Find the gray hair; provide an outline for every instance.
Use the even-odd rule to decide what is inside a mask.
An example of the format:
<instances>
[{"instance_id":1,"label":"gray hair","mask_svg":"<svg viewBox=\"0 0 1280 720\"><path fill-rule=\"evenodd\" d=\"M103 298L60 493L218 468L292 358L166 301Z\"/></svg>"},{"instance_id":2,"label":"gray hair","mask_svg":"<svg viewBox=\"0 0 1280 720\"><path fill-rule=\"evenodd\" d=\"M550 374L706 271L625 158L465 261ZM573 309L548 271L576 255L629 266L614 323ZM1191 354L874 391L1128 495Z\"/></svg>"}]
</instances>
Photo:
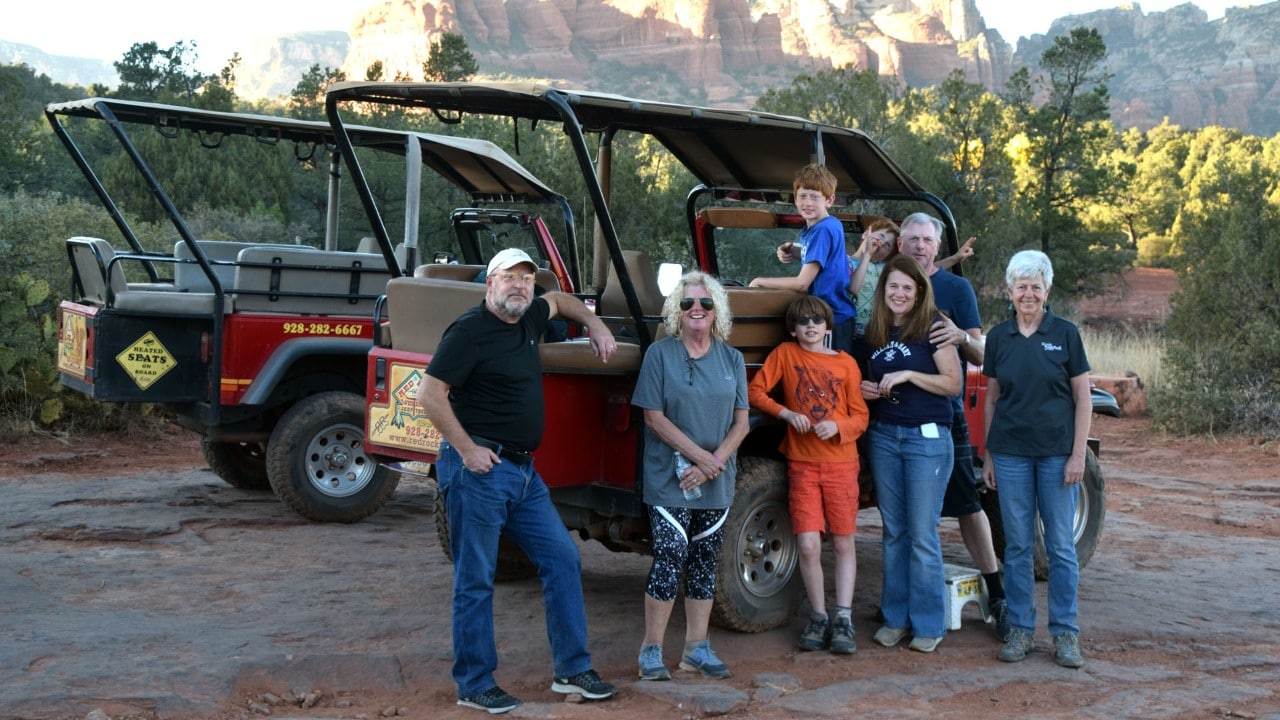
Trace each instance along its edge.
<instances>
[{"instance_id":1,"label":"gray hair","mask_svg":"<svg viewBox=\"0 0 1280 720\"><path fill-rule=\"evenodd\" d=\"M1011 288L1017 280L1040 279L1044 282L1046 290L1052 287L1053 277L1053 269L1049 257L1043 252L1036 250L1024 250L1016 253L1012 256L1008 264L1005 277L1006 284Z\"/></svg>"},{"instance_id":2,"label":"gray hair","mask_svg":"<svg viewBox=\"0 0 1280 720\"><path fill-rule=\"evenodd\" d=\"M716 315L712 330L712 337L726 341L732 329L732 315L726 290L715 277L694 269L682 276L674 289L665 299L662 310L664 327L668 335L678 337L682 330L682 312L679 306L681 300L685 295L685 289L689 286L700 286L705 288L715 304Z\"/></svg>"},{"instance_id":3,"label":"gray hair","mask_svg":"<svg viewBox=\"0 0 1280 720\"><path fill-rule=\"evenodd\" d=\"M928 224L932 225L940 241L944 233L944 225L941 220L925 212L916 212L904 218L899 226L900 229L912 224Z\"/></svg>"}]
</instances>

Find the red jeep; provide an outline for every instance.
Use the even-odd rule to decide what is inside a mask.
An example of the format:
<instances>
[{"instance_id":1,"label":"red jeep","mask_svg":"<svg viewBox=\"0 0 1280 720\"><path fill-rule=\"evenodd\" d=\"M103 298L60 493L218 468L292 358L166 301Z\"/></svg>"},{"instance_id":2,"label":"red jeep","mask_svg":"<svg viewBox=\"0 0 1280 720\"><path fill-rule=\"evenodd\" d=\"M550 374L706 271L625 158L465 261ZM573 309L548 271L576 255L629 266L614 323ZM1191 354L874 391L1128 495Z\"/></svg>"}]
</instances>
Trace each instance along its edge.
<instances>
[{"instance_id":1,"label":"red jeep","mask_svg":"<svg viewBox=\"0 0 1280 720\"><path fill-rule=\"evenodd\" d=\"M342 166L328 123L100 98L50 105L46 117L121 232L116 244L93 236L67 239L73 291L60 306L58 364L63 384L102 402L148 402L169 408L183 425L201 434L205 458L222 480L243 489L272 489L286 505L311 520L352 522L380 508L394 491L399 477L367 459L363 447L365 363L374 333L374 309L390 278L402 276L424 254L443 262L476 262L505 247L521 247L554 268L559 290L575 291L576 257L563 262L537 209L549 207L565 218L568 247L573 247L572 215L564 198L549 190L498 147L483 141L361 127L348 129L344 135L353 162L361 160L385 190L378 199L402 212L399 242L391 238L380 214L365 216L350 196L345 205L356 212L341 213ZM319 238L237 238L232 230L218 229L212 237L197 237L171 191L186 189L171 179L177 172L201 176L232 173L251 192L272 198L288 191L313 203ZM107 187L124 169L156 199L174 234L144 245L137 207L123 209ZM452 228L420 228L419 215L434 197L471 203L452 213ZM433 239L422 253L419 235ZM358 188L375 201L368 182ZM494 202L532 209L501 209ZM116 143L103 142L108 129Z\"/></svg>"},{"instance_id":2,"label":"red jeep","mask_svg":"<svg viewBox=\"0 0 1280 720\"><path fill-rule=\"evenodd\" d=\"M944 220L949 251L957 249L957 229L946 205L918 185L862 132L801 119L744 111L711 109L523 85L380 83L341 83L329 89L326 108L340 146L347 147L341 109L344 103L383 103L427 110L452 122L471 114L495 115L531 124L529 133L549 125L565 135L587 187L598 230L594 250L594 292L579 292L625 342L606 367L593 360L586 342L544 343L541 347L548 428L535 457L567 528L616 550L647 552L651 534L637 484L643 438L641 413L629 403L643 351L656 335L663 295L651 257L622 240L612 218L608 189L629 179L611 175L613 142L626 132L654 137L697 178L684 206L691 255L701 269L718 275L727 286L735 323L729 342L743 352L750 375L775 345L787 337L782 315L797 293L741 287L752 276L778 273L773 250L802 225L790 208L793 171L808 162L823 162L838 178L837 207L849 233L860 233L865 213L887 214L902 206L923 204ZM783 424L753 412L750 435L740 447L736 496L725 526L727 539L718 576L713 618L720 626L752 632L772 628L791 620L803 596L788 512L785 465L777 450ZM367 436L369 454L385 462L431 463L441 437L411 401L442 332L461 311L481 300L484 288L431 277L429 265L422 277L391 280L382 317L389 329L369 354ZM1092 453L1078 533L1082 564L1088 560L1102 527L1102 479ZM981 427L982 375L971 369L965 401L973 427ZM504 547L499 558L499 573L515 577L532 571L515 547ZM443 541L448 535L447 519L438 504L435 519ZM874 504L871 479L863 477L863 506ZM357 167L351 166L353 182L363 183ZM588 132L599 146L596 154L587 143Z\"/></svg>"}]
</instances>

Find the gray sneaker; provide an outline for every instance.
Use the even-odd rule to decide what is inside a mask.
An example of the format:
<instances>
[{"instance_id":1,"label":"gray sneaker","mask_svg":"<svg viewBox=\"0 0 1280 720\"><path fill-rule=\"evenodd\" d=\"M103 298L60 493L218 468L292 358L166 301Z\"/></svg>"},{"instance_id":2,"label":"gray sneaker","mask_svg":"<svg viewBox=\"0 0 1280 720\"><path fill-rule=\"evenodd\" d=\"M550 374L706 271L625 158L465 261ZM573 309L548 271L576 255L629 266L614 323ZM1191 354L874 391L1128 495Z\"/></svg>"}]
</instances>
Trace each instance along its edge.
<instances>
[{"instance_id":1,"label":"gray sneaker","mask_svg":"<svg viewBox=\"0 0 1280 720\"><path fill-rule=\"evenodd\" d=\"M895 628L886 625L881 627L875 634L873 639L878 643L886 647L891 647L896 645L909 634L908 628Z\"/></svg>"},{"instance_id":2,"label":"gray sneaker","mask_svg":"<svg viewBox=\"0 0 1280 720\"><path fill-rule=\"evenodd\" d=\"M830 621L825 614L820 615L812 613L798 643L799 649L803 651L815 651L824 649L828 647L832 638L832 631Z\"/></svg>"},{"instance_id":3,"label":"gray sneaker","mask_svg":"<svg viewBox=\"0 0 1280 720\"><path fill-rule=\"evenodd\" d=\"M941 642L942 637L935 637L913 636L908 646L909 650L925 653L931 653L935 651Z\"/></svg>"},{"instance_id":4,"label":"gray sneaker","mask_svg":"<svg viewBox=\"0 0 1280 720\"><path fill-rule=\"evenodd\" d=\"M831 652L839 654L853 654L857 652L857 648L854 627L850 619L843 617L838 617L831 629L830 648Z\"/></svg>"},{"instance_id":5,"label":"gray sneaker","mask_svg":"<svg viewBox=\"0 0 1280 720\"><path fill-rule=\"evenodd\" d=\"M1055 652L1055 660L1059 666L1073 669L1083 667L1084 661L1079 646L1078 634L1073 632L1066 632L1053 637Z\"/></svg>"},{"instance_id":6,"label":"gray sneaker","mask_svg":"<svg viewBox=\"0 0 1280 720\"><path fill-rule=\"evenodd\" d=\"M1034 646L1033 635L1020 628L1015 627L1011 629L1009 638L999 653L998 660L1005 662L1018 662L1024 660L1029 652L1031 652Z\"/></svg>"}]
</instances>

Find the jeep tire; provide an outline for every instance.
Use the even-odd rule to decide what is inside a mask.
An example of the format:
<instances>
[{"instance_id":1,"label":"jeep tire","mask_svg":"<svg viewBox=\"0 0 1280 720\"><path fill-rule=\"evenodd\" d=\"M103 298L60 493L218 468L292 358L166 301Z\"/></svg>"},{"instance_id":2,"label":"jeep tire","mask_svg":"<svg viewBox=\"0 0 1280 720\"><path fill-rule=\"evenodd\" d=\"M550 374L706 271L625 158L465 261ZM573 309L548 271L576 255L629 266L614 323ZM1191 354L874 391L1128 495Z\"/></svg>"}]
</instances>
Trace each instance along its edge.
<instances>
[{"instance_id":1,"label":"jeep tire","mask_svg":"<svg viewBox=\"0 0 1280 720\"><path fill-rule=\"evenodd\" d=\"M323 392L303 398L286 412L275 427L267 447L266 464L270 485L279 499L301 516L315 521L348 523L358 521L377 511L389 500L398 483L399 474L381 466L365 455L363 445L364 400L362 396L346 392Z\"/></svg>"},{"instance_id":2,"label":"jeep tire","mask_svg":"<svg viewBox=\"0 0 1280 720\"><path fill-rule=\"evenodd\" d=\"M500 538L495 573L495 581L511 581L528 579L536 576L536 568L519 547L513 542L505 538ZM433 503L433 510L438 542L447 561L453 563L448 516L443 495L437 491Z\"/></svg>"},{"instance_id":3,"label":"jeep tire","mask_svg":"<svg viewBox=\"0 0 1280 720\"><path fill-rule=\"evenodd\" d=\"M1084 478L1078 489L1079 494L1073 527L1078 565L1083 569L1091 559L1101 538L1105 522L1105 483L1097 457L1091 448L1087 450ZM990 522L994 548L998 557L1003 561L1005 546L1002 515L1000 509L997 492L987 492L982 494L982 501ZM1037 517L1035 546L1033 551L1035 578L1039 580L1048 580L1048 558L1044 546L1042 525Z\"/></svg>"},{"instance_id":4,"label":"jeep tire","mask_svg":"<svg viewBox=\"0 0 1280 720\"><path fill-rule=\"evenodd\" d=\"M272 490L267 474L265 457L266 453L265 443L257 442L214 442L203 436L201 440L201 450L204 458L214 473L227 484L240 489L255 491L268 491Z\"/></svg>"},{"instance_id":5,"label":"jeep tire","mask_svg":"<svg viewBox=\"0 0 1280 720\"><path fill-rule=\"evenodd\" d=\"M717 570L715 594L711 621L720 627L743 632L761 632L785 625L793 619L803 599L804 591L799 571L798 545L793 534L788 506L788 487L785 464L777 460L739 455L735 496L724 525L725 541Z\"/></svg>"}]
</instances>

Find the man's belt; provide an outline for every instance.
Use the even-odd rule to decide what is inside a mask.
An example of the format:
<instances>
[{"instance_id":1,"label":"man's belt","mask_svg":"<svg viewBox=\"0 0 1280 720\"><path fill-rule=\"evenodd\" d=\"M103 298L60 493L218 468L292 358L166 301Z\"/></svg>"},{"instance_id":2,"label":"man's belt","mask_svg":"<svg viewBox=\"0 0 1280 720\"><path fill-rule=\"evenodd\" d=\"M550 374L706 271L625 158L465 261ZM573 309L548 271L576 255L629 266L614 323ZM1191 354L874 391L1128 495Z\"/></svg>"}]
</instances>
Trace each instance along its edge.
<instances>
[{"instance_id":1,"label":"man's belt","mask_svg":"<svg viewBox=\"0 0 1280 720\"><path fill-rule=\"evenodd\" d=\"M495 452L499 457L519 465L526 465L532 462L533 456L530 452L516 450L498 443L479 436L471 435L472 441L477 445Z\"/></svg>"}]
</instances>

